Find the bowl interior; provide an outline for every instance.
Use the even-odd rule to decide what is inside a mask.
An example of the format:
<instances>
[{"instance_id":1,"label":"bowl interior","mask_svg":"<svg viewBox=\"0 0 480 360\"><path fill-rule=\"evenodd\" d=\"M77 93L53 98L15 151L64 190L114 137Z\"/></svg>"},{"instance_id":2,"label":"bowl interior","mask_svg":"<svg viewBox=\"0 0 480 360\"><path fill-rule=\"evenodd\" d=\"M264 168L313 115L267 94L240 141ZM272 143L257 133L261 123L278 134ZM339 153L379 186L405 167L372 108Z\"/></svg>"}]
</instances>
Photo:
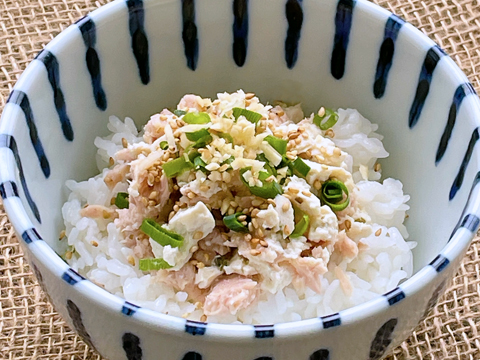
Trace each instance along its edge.
<instances>
[{"instance_id":1,"label":"bowl interior","mask_svg":"<svg viewBox=\"0 0 480 360\"><path fill-rule=\"evenodd\" d=\"M405 192L411 196L409 218L406 223L411 239L419 243L413 254L415 271L429 263L447 243L464 209L479 163L478 152L468 150L475 145L479 110L477 98L472 94L465 77L433 43L410 25L367 2L334 1L252 1L248 3L248 12L225 1L180 2L147 0L142 2L113 2L69 28L52 42L28 68L16 86L16 96L26 94L37 133L35 145L32 141L31 122L15 95L4 109L1 130L15 137L28 191L40 214L41 223L34 217L23 186L19 190L29 217L44 239L57 251L63 251L57 239L63 224L60 210L67 195L64 185L66 179L84 180L97 173L94 142L95 136L106 135L109 115L133 118L139 127L152 115L165 107L172 108L185 93L193 93L206 97L216 97L215 93L240 89L257 94L263 103L278 100L302 103L307 114L323 106L356 108L367 118L378 125L390 157L382 162L384 177L399 178L403 183ZM48 162L49 174L44 166L40 166L38 139ZM453 117L454 125L447 143L440 141ZM385 81L385 91L380 94L378 81ZM335 16L340 5L342 17ZM444 154L438 159L439 147ZM452 198L452 185L457 190Z\"/></svg>"}]
</instances>

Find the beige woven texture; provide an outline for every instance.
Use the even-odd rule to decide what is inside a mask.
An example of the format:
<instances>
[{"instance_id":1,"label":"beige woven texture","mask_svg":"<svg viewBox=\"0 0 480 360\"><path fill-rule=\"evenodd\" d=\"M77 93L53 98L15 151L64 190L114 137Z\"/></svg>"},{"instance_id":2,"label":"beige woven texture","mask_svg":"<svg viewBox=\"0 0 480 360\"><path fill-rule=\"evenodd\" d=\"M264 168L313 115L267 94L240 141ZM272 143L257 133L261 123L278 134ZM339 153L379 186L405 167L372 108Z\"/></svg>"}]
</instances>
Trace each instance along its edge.
<instances>
[{"instance_id":1,"label":"beige woven texture","mask_svg":"<svg viewBox=\"0 0 480 360\"><path fill-rule=\"evenodd\" d=\"M48 301L36 281L23 255L17 239L0 203L0 359L81 359L86 360L101 359L63 321ZM469 250L458 272L446 294L426 319L415 330L410 338L393 351L388 359L480 359L480 283L479 274L480 260L479 256L480 240L476 238ZM56 35L77 19L106 2L105 0L95 2L87 0L0 0L0 110L2 110L10 91L21 73L36 54ZM464 71L478 91L480 87L480 2L476 0L462 0L456 1L436 0L376 0L380 5L399 15L418 27L444 48Z\"/></svg>"}]
</instances>

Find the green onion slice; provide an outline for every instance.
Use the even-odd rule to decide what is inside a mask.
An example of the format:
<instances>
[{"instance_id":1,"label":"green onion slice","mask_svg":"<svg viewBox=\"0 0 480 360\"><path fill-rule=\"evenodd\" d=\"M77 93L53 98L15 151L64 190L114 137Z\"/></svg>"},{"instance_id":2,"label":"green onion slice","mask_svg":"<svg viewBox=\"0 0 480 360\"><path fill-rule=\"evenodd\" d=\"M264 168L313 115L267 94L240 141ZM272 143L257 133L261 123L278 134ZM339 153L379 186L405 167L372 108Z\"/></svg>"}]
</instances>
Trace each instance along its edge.
<instances>
[{"instance_id":1,"label":"green onion slice","mask_svg":"<svg viewBox=\"0 0 480 360\"><path fill-rule=\"evenodd\" d=\"M246 233L248 232L248 228L242 224L241 223L238 219L239 216L244 215L243 213L239 212L231 215L224 216L223 221L226 227L236 232Z\"/></svg>"},{"instance_id":2,"label":"green onion slice","mask_svg":"<svg viewBox=\"0 0 480 360\"><path fill-rule=\"evenodd\" d=\"M182 116L186 114L187 114L187 112L183 110L177 109L178 110L174 110L173 113L178 117Z\"/></svg>"},{"instance_id":3,"label":"green onion slice","mask_svg":"<svg viewBox=\"0 0 480 360\"><path fill-rule=\"evenodd\" d=\"M253 195L266 199L271 198L275 198L278 194L282 194L283 190L276 180L270 182L264 181L273 174L263 171L259 173L259 180L261 180L263 184L261 187L257 186L250 186L243 176L246 171L250 170L250 166L246 168L240 169L240 177L242 181L248 188Z\"/></svg>"},{"instance_id":4,"label":"green onion slice","mask_svg":"<svg viewBox=\"0 0 480 360\"><path fill-rule=\"evenodd\" d=\"M315 114L313 121L313 123L317 125L321 130L326 130L334 126L337 122L339 117L337 113L330 109L325 108L325 113L322 117L317 114Z\"/></svg>"},{"instance_id":5,"label":"green onion slice","mask_svg":"<svg viewBox=\"0 0 480 360\"><path fill-rule=\"evenodd\" d=\"M321 201L326 205L327 205L334 211L341 211L345 209L349 204L349 194L348 189L343 182L338 180L332 179L326 181L322 186L320 197Z\"/></svg>"},{"instance_id":6,"label":"green onion slice","mask_svg":"<svg viewBox=\"0 0 480 360\"><path fill-rule=\"evenodd\" d=\"M288 141L283 139L278 138L272 135L267 135L264 140L268 142L280 155L284 155L286 154Z\"/></svg>"},{"instance_id":7,"label":"green onion slice","mask_svg":"<svg viewBox=\"0 0 480 360\"><path fill-rule=\"evenodd\" d=\"M167 178L171 178L177 176L181 174L185 171L191 169L193 166L192 162L187 161L183 156L163 164L162 168Z\"/></svg>"},{"instance_id":8,"label":"green onion slice","mask_svg":"<svg viewBox=\"0 0 480 360\"><path fill-rule=\"evenodd\" d=\"M219 255L217 256L213 259L213 263L221 270L223 270L224 267L228 265L230 261L233 257L235 255L236 251L234 250L222 256Z\"/></svg>"},{"instance_id":9,"label":"green onion slice","mask_svg":"<svg viewBox=\"0 0 480 360\"><path fill-rule=\"evenodd\" d=\"M188 113L183 116L182 120L189 124L205 124L211 122L211 118L208 114L204 112L200 112L196 113L192 112L193 113Z\"/></svg>"},{"instance_id":10,"label":"green onion slice","mask_svg":"<svg viewBox=\"0 0 480 360\"><path fill-rule=\"evenodd\" d=\"M298 157L292 162L294 172L301 175L301 176L306 177L311 169L303 160L302 158Z\"/></svg>"},{"instance_id":11,"label":"green onion slice","mask_svg":"<svg viewBox=\"0 0 480 360\"><path fill-rule=\"evenodd\" d=\"M255 124L262 118L261 114L245 109L236 107L232 109L233 111L233 115L236 121L240 116L244 116L248 121Z\"/></svg>"},{"instance_id":12,"label":"green onion slice","mask_svg":"<svg viewBox=\"0 0 480 360\"><path fill-rule=\"evenodd\" d=\"M200 148L204 147L208 144L213 140L213 137L212 137L207 129L202 129L197 131L189 133L185 133L188 140L194 142L193 147L196 148Z\"/></svg>"},{"instance_id":13,"label":"green onion slice","mask_svg":"<svg viewBox=\"0 0 480 360\"><path fill-rule=\"evenodd\" d=\"M166 229L152 219L146 219L143 220L140 230L162 246L170 245L172 247L178 247L182 245L184 238L180 235L172 231Z\"/></svg>"},{"instance_id":14,"label":"green onion slice","mask_svg":"<svg viewBox=\"0 0 480 360\"><path fill-rule=\"evenodd\" d=\"M148 258L144 259L140 259L139 262L139 269L142 271L147 271L165 269L167 269L173 267L164 260L165 259L159 258Z\"/></svg>"},{"instance_id":15,"label":"green onion slice","mask_svg":"<svg viewBox=\"0 0 480 360\"><path fill-rule=\"evenodd\" d=\"M305 214L302 218L295 226L294 230L291 235L290 233L290 238L296 238L301 236L307 231L310 221L309 216Z\"/></svg>"},{"instance_id":16,"label":"green onion slice","mask_svg":"<svg viewBox=\"0 0 480 360\"><path fill-rule=\"evenodd\" d=\"M264 166L269 173L274 175L276 178L277 174L277 169L274 167L270 165L269 161L266 157L264 153L261 153L256 156L256 160L258 160L264 162L265 162L265 164Z\"/></svg>"},{"instance_id":17,"label":"green onion slice","mask_svg":"<svg viewBox=\"0 0 480 360\"><path fill-rule=\"evenodd\" d=\"M194 158L193 163L196 170L202 170L204 172L206 171L205 167L207 164L202 160L201 156L198 156Z\"/></svg>"},{"instance_id":18,"label":"green onion slice","mask_svg":"<svg viewBox=\"0 0 480 360\"><path fill-rule=\"evenodd\" d=\"M125 209L129 207L129 199L128 201L129 194L125 192L119 192L116 197L115 200L115 205L120 209Z\"/></svg>"},{"instance_id":19,"label":"green onion slice","mask_svg":"<svg viewBox=\"0 0 480 360\"><path fill-rule=\"evenodd\" d=\"M226 139L229 143L234 144L234 140L232 136L230 134L226 133L219 132L217 135L221 138L222 138Z\"/></svg>"},{"instance_id":20,"label":"green onion slice","mask_svg":"<svg viewBox=\"0 0 480 360\"><path fill-rule=\"evenodd\" d=\"M162 150L167 150L169 147L169 145L167 141L161 141L159 145Z\"/></svg>"}]
</instances>

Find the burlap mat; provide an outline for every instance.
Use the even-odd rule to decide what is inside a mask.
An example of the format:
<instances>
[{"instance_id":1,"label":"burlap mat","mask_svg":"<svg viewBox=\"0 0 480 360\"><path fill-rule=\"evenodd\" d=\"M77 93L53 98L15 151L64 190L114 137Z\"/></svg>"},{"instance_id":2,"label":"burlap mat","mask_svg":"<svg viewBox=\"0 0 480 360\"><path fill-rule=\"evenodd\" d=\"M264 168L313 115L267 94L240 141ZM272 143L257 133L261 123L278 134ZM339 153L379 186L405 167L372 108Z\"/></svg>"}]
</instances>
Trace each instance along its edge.
<instances>
[{"instance_id":1,"label":"burlap mat","mask_svg":"<svg viewBox=\"0 0 480 360\"><path fill-rule=\"evenodd\" d=\"M43 294L23 256L16 237L0 203L0 359L101 359L64 323ZM479 274L480 260L479 255L480 239L476 238L469 250L458 273L448 291L428 318L417 327L412 336L393 352L388 359L480 359L480 285ZM83 0L0 0L0 112L10 91L21 73L38 51L55 36L73 22L88 12L104 4L106 0L97 1ZM401 16L422 30L445 49L466 73L476 89L480 91L480 2L476 0L390 0L376 0L381 5Z\"/></svg>"}]
</instances>

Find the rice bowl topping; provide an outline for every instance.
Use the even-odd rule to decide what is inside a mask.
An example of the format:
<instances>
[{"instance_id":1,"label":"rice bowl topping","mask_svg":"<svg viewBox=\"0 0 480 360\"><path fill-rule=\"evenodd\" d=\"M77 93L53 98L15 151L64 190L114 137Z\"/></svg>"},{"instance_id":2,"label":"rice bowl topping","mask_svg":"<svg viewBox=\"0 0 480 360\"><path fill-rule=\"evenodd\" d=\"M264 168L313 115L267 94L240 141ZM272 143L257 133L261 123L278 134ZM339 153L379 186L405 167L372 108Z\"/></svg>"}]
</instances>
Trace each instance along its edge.
<instances>
[{"instance_id":1,"label":"rice bowl topping","mask_svg":"<svg viewBox=\"0 0 480 360\"><path fill-rule=\"evenodd\" d=\"M380 183L381 167L377 160L388 156L375 125L352 109L333 110L322 107L315 113L305 117L300 104L290 106L284 103L264 106L255 95L241 90L234 93L222 93L214 100L186 94L173 111L166 109L152 116L140 133L129 117L124 122L112 116L108 125L111 135L94 140L98 149L97 164L102 173L85 181L68 180L66 185L71 192L63 207L65 259L73 268L107 290L141 306L172 315L200 321L254 324L285 322L326 315L362 303L390 290L412 275L412 252L415 242L407 242L408 233L404 224L409 196L404 194L401 181L389 178Z\"/></svg>"}]
</instances>

